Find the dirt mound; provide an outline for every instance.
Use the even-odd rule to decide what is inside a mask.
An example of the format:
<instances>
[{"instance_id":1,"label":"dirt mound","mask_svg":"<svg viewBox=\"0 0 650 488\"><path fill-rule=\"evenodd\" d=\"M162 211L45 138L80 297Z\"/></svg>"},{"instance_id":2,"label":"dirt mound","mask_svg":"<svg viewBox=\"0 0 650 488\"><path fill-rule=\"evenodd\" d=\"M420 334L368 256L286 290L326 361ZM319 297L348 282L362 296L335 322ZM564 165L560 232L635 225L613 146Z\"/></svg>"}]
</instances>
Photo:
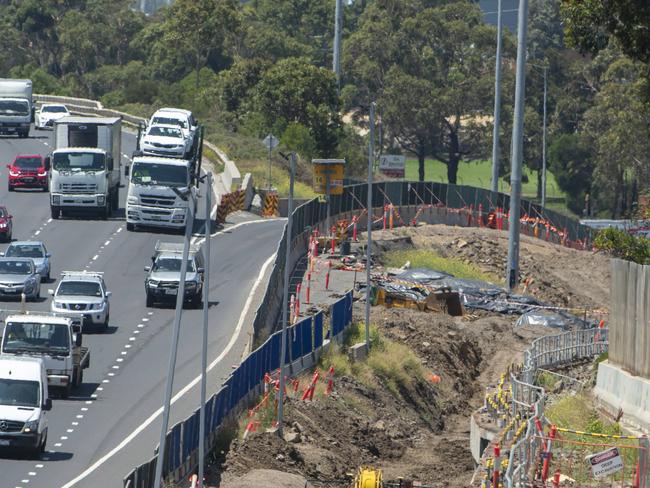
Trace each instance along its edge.
<instances>
[{"instance_id":1,"label":"dirt mound","mask_svg":"<svg viewBox=\"0 0 650 488\"><path fill-rule=\"evenodd\" d=\"M522 235L520 249L520 275L522 284L528 277L534 280L527 293L556 306L595 309L608 309L610 302L609 286L610 282L610 271L609 256L588 251L580 251L560 246L527 236ZM378 231L374 235L382 249L405 249L411 245L420 249L430 248L438 252L441 256L460 258L472 263L484 271L502 280L506 272L508 245L508 237L507 233L485 228L465 228L440 225L424 225L413 228L402 228L391 231Z\"/></svg>"},{"instance_id":2,"label":"dirt mound","mask_svg":"<svg viewBox=\"0 0 650 488\"><path fill-rule=\"evenodd\" d=\"M221 488L256 488L266 486L277 488L305 488L305 479L301 476L296 475L274 470L262 469L251 471L239 479L234 481L221 484Z\"/></svg>"}]
</instances>

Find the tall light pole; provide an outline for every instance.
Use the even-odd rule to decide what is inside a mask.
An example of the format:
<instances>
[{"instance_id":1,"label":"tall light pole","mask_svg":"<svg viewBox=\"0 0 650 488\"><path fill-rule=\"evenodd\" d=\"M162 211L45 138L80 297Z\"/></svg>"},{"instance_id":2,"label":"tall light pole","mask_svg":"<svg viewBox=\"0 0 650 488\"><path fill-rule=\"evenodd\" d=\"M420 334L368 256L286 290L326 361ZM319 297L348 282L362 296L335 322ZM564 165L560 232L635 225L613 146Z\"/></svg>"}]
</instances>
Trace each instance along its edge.
<instances>
[{"instance_id":1,"label":"tall light pole","mask_svg":"<svg viewBox=\"0 0 650 488\"><path fill-rule=\"evenodd\" d=\"M336 76L337 90L340 90L341 72L341 61L340 63L341 51L342 25L343 21L343 0L336 0L335 15L334 49L333 56L333 70Z\"/></svg>"},{"instance_id":2,"label":"tall light pole","mask_svg":"<svg viewBox=\"0 0 650 488\"><path fill-rule=\"evenodd\" d=\"M547 168L546 154L547 138L547 78L548 66L545 65L543 69L544 79L543 113L542 158L542 180L541 203L542 208L545 208L546 204Z\"/></svg>"},{"instance_id":3,"label":"tall light pole","mask_svg":"<svg viewBox=\"0 0 650 488\"><path fill-rule=\"evenodd\" d=\"M212 173L208 172L206 176L206 190L205 243L205 264L203 286L203 327L201 369L200 404L199 445L199 457L198 476L199 488L203 488L205 456L205 414L207 371L208 320L209 300L210 256L211 232L211 205Z\"/></svg>"},{"instance_id":4,"label":"tall light pole","mask_svg":"<svg viewBox=\"0 0 650 488\"><path fill-rule=\"evenodd\" d=\"M366 349L369 353L370 345L370 328L371 284L371 262L372 236L373 202L372 195L374 156L375 119L375 108L376 104L373 101L370 106L370 112L369 121L370 127L369 138L368 161L367 192L367 238L366 261L366 292L365 315L365 333Z\"/></svg>"},{"instance_id":5,"label":"tall light pole","mask_svg":"<svg viewBox=\"0 0 650 488\"><path fill-rule=\"evenodd\" d=\"M497 39L495 69L495 87L494 110L494 117L492 157L492 171L491 190L494 194L498 192L498 185L500 158L499 133L500 125L501 86L501 63L502 31L502 0L498 0L497 15Z\"/></svg>"},{"instance_id":6,"label":"tall light pole","mask_svg":"<svg viewBox=\"0 0 650 488\"><path fill-rule=\"evenodd\" d=\"M528 0L519 0L518 19L518 39L516 73L515 103L512 138L511 171L511 190L509 220L508 266L506 280L509 289L513 290L517 287L518 278L519 258L521 183L523 155L523 136L524 114L525 80Z\"/></svg>"},{"instance_id":7,"label":"tall light pole","mask_svg":"<svg viewBox=\"0 0 650 488\"><path fill-rule=\"evenodd\" d=\"M189 201L186 217L186 223L183 248L181 260L180 278L173 325L172 332L172 338L169 359L165 394L163 408L161 431L156 466L154 488L162 488L162 473L165 456L166 440L166 436L168 427L174 376L177 354L184 297L187 263L189 255L190 243L194 219L194 198L192 194L185 196Z\"/></svg>"},{"instance_id":8,"label":"tall light pole","mask_svg":"<svg viewBox=\"0 0 650 488\"><path fill-rule=\"evenodd\" d=\"M287 351L287 336L289 297L289 287L290 271L289 266L291 250L292 233L293 201L294 183L296 164L296 155L293 151L290 155L290 178L288 202L288 220L286 230L286 250L284 268L282 327L281 341L280 372L278 398L278 425L277 432L281 438L283 434L283 406L285 382L285 362Z\"/></svg>"}]
</instances>

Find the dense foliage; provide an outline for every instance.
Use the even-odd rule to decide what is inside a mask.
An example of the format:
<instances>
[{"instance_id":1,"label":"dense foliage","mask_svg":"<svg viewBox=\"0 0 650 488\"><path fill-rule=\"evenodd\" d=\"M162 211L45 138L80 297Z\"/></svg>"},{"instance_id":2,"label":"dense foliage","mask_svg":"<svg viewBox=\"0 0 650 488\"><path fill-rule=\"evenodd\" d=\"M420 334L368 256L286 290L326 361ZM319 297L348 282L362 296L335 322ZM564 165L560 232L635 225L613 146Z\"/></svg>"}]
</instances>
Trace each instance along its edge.
<instances>
[{"instance_id":1,"label":"dense foliage","mask_svg":"<svg viewBox=\"0 0 650 488\"><path fill-rule=\"evenodd\" d=\"M650 264L650 240L644 237L636 237L623 230L612 228L608 228L600 231L597 235L594 241L594 246L598 249L609 253L616 257L644 265Z\"/></svg>"},{"instance_id":2,"label":"dense foliage","mask_svg":"<svg viewBox=\"0 0 650 488\"><path fill-rule=\"evenodd\" d=\"M341 92L331 71L335 0L181 0L149 17L131 8L134 0L10 0L0 3L0 25L3 31L0 53L0 76L32 78L37 92L91 97L111 106L147 114L157 105L177 105L189 107L213 130L257 141L273 131L286 147L298 150L302 157L346 157L352 173L363 171L368 108L376 100L385 152L405 152L420 160L420 178L426 178L424 159L433 157L446 164L448 181L456 182L459 165L466 161L491 158L496 29L485 24L477 3L469 0L357 0L345 3ZM650 193L649 82L650 43L646 34L650 8L641 0L530 0L524 155L525 164L541 178L542 158L543 72L548 67L548 162L573 211L582 215L633 216L639 197ZM515 38L506 30L504 39L501 144L501 176L509 179L514 81Z\"/></svg>"}]
</instances>

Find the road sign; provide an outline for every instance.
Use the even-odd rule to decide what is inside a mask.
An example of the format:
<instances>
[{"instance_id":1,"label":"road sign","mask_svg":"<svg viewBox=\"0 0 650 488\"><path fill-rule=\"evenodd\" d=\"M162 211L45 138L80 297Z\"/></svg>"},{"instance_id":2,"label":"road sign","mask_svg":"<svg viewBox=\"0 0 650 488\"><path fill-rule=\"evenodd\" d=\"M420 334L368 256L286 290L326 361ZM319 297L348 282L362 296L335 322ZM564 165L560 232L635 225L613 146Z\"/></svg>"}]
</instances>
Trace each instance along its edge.
<instances>
[{"instance_id":1,"label":"road sign","mask_svg":"<svg viewBox=\"0 0 650 488\"><path fill-rule=\"evenodd\" d=\"M315 193L323 194L327 194L327 182L329 177L329 195L341 195L343 192L343 184L345 160L339 159L314 159L312 162L314 166L314 175L313 184Z\"/></svg>"},{"instance_id":2,"label":"road sign","mask_svg":"<svg viewBox=\"0 0 650 488\"><path fill-rule=\"evenodd\" d=\"M596 478L602 478L613 474L623 469L623 463L618 447L614 447L603 451L586 457L586 458L592 470L593 476Z\"/></svg>"},{"instance_id":3,"label":"road sign","mask_svg":"<svg viewBox=\"0 0 650 488\"><path fill-rule=\"evenodd\" d=\"M405 156L399 155L381 155L379 162L379 170L384 174L392 177L403 178L405 173Z\"/></svg>"},{"instance_id":4,"label":"road sign","mask_svg":"<svg viewBox=\"0 0 650 488\"><path fill-rule=\"evenodd\" d=\"M279 145L279 141L273 134L269 134L264 138L263 143L268 150L272 150Z\"/></svg>"}]
</instances>

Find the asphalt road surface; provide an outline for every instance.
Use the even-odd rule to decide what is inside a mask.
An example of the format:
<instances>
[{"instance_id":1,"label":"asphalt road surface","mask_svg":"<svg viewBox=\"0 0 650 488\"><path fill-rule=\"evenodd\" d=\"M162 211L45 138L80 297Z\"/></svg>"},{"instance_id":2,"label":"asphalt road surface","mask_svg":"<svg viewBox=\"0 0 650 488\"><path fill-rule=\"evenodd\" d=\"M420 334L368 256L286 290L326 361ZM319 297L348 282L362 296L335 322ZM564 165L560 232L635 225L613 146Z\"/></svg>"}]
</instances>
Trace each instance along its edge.
<instances>
[{"instance_id":1,"label":"asphalt road surface","mask_svg":"<svg viewBox=\"0 0 650 488\"><path fill-rule=\"evenodd\" d=\"M0 200L14 217L13 240L42 239L52 256L52 282L42 284L41 301L28 303L29 310L49 310L48 288L54 288L62 270L90 270L103 272L108 289L112 291L110 325L107 333L84 333L83 343L91 349L90 368L84 371L84 384L65 401L52 392L54 407L48 414L49 430L46 451L39 459L30 459L7 452L0 452L0 484L3 488L104 487L121 486L123 477L135 466L150 459L158 442L174 312L173 308L145 308L144 266L148 265L156 240L182 241L182 234L154 231L127 232L123 217L126 187L120 188L120 211L107 222L92 216L68 217L59 221L50 219L49 194L35 190L7 192L7 164L18 154L46 154L51 150L50 131L32 131L29 139L0 136ZM239 219L213 234L211 251L209 355L208 394L214 393L240 359L249 337L250 322L242 319L245 309L254 310L254 297L264 290L262 271L269 267L284 225L284 221ZM198 408L202 317L202 310L185 309L174 382L174 397L169 426L185 418ZM135 147L135 135L126 132L122 134L123 165ZM199 231L205 215L205 201L200 200L195 230ZM19 309L20 303L1 301L0 309Z\"/></svg>"}]
</instances>

